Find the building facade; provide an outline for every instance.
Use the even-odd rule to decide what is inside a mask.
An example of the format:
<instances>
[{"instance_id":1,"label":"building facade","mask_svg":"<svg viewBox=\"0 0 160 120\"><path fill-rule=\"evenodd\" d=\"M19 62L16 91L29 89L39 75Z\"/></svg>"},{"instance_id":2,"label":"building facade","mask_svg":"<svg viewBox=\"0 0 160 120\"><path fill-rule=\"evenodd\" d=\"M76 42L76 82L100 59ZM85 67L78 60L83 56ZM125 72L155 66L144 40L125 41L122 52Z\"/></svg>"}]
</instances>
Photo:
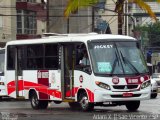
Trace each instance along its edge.
<instances>
[{"instance_id":1,"label":"building facade","mask_svg":"<svg viewBox=\"0 0 160 120\"><path fill-rule=\"evenodd\" d=\"M4 46L7 41L13 40L24 39L35 38L39 38L43 32L46 32L46 3L42 0L1 0L0 3L0 42L1 46Z\"/></svg>"},{"instance_id":2,"label":"building facade","mask_svg":"<svg viewBox=\"0 0 160 120\"><path fill-rule=\"evenodd\" d=\"M119 28L118 13L114 12L115 8L115 2L112 0L101 0L101 2L104 2L103 9L97 7L96 5L92 7L85 8L78 10L70 15L70 17L66 18L64 16L64 11L67 4L67 0L0 0L0 46L4 46L7 41L18 39L24 39L35 38L40 37L41 34L46 32L61 33L87 33L95 31L101 33L105 33L105 30L100 31L109 27L111 30L112 34L118 34ZM124 13L122 19L122 34L127 35L133 36L133 31L132 31L137 24L143 24L152 21L149 16L138 17L137 13L138 14L142 14L147 15L140 9L134 4L129 4L126 2L123 7L124 7ZM156 13L160 12L154 10L160 10L158 4L154 2L150 2L151 7ZM106 24L101 24L104 23Z\"/></svg>"},{"instance_id":3,"label":"building facade","mask_svg":"<svg viewBox=\"0 0 160 120\"><path fill-rule=\"evenodd\" d=\"M90 8L86 8L78 10L74 13L71 14L68 18L64 17L64 11L67 4L67 0L48 0L49 11L48 24L48 32L59 33L87 33L92 31L93 24L92 23L92 9Z\"/></svg>"}]
</instances>

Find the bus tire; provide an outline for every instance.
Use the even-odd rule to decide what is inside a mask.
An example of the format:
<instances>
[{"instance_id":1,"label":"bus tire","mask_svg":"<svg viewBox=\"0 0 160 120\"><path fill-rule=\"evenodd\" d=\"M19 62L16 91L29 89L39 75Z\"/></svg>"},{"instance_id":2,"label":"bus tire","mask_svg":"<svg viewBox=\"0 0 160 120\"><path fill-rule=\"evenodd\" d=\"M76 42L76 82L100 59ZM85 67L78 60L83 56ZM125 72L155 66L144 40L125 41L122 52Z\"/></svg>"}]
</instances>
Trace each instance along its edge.
<instances>
[{"instance_id":1,"label":"bus tire","mask_svg":"<svg viewBox=\"0 0 160 120\"><path fill-rule=\"evenodd\" d=\"M47 109L48 105L48 101L46 100L41 100L39 101L40 103L39 109Z\"/></svg>"},{"instance_id":2,"label":"bus tire","mask_svg":"<svg viewBox=\"0 0 160 120\"><path fill-rule=\"evenodd\" d=\"M61 104L63 102L61 101L52 101L56 104Z\"/></svg>"},{"instance_id":3,"label":"bus tire","mask_svg":"<svg viewBox=\"0 0 160 120\"><path fill-rule=\"evenodd\" d=\"M140 105L140 101L128 101L126 104L126 109L127 107L128 111L137 111L137 109L138 109Z\"/></svg>"},{"instance_id":4,"label":"bus tire","mask_svg":"<svg viewBox=\"0 0 160 120\"><path fill-rule=\"evenodd\" d=\"M94 103L90 103L88 99L88 97L86 93L87 92L82 92L81 94L80 92L79 99L80 108L84 111L93 111L94 107Z\"/></svg>"},{"instance_id":5,"label":"bus tire","mask_svg":"<svg viewBox=\"0 0 160 120\"><path fill-rule=\"evenodd\" d=\"M32 108L37 110L38 109L46 109L48 106L48 101L45 100L41 101L43 100L38 100L38 98L36 92L33 92L31 95L30 100Z\"/></svg>"},{"instance_id":6,"label":"bus tire","mask_svg":"<svg viewBox=\"0 0 160 120\"><path fill-rule=\"evenodd\" d=\"M2 101L2 96L0 96L0 101Z\"/></svg>"},{"instance_id":7,"label":"bus tire","mask_svg":"<svg viewBox=\"0 0 160 120\"><path fill-rule=\"evenodd\" d=\"M153 99L157 97L157 93L153 93L152 95L151 93L151 98Z\"/></svg>"},{"instance_id":8,"label":"bus tire","mask_svg":"<svg viewBox=\"0 0 160 120\"><path fill-rule=\"evenodd\" d=\"M76 110L80 109L80 104L77 102L68 102L69 105L71 109L78 109Z\"/></svg>"}]
</instances>

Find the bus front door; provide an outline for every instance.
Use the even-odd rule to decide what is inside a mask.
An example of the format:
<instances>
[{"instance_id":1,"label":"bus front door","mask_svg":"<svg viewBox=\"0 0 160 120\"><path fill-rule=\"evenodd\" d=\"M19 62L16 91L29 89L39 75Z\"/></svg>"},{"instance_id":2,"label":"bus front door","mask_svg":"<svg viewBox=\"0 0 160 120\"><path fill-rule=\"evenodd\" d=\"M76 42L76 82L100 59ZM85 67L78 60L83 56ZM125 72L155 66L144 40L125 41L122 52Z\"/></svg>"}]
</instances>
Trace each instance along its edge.
<instances>
[{"instance_id":1,"label":"bus front door","mask_svg":"<svg viewBox=\"0 0 160 120\"><path fill-rule=\"evenodd\" d=\"M62 73L61 71L62 89L62 97L63 101L65 99L74 99L74 88L73 90L74 86L74 64L75 60L74 47L72 44L66 44L68 45L64 45L62 48L63 54L62 52L61 63L61 67Z\"/></svg>"}]
</instances>

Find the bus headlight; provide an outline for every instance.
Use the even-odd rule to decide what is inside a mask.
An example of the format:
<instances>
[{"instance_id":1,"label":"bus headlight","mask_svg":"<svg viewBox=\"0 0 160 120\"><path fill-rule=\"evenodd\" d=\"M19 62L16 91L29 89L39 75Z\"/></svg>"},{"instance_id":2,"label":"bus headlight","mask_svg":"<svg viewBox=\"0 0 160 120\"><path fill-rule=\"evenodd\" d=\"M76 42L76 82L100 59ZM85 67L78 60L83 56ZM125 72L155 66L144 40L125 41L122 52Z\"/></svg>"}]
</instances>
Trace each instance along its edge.
<instances>
[{"instance_id":1,"label":"bus headlight","mask_svg":"<svg viewBox=\"0 0 160 120\"><path fill-rule=\"evenodd\" d=\"M143 89L151 85L150 79L149 81L147 81L143 83L142 82L141 89Z\"/></svg>"},{"instance_id":2,"label":"bus headlight","mask_svg":"<svg viewBox=\"0 0 160 120\"><path fill-rule=\"evenodd\" d=\"M4 85L4 82L0 82L0 85Z\"/></svg>"},{"instance_id":3,"label":"bus headlight","mask_svg":"<svg viewBox=\"0 0 160 120\"><path fill-rule=\"evenodd\" d=\"M94 82L96 83L96 85L102 88L109 90L111 90L109 85L98 81Z\"/></svg>"}]
</instances>

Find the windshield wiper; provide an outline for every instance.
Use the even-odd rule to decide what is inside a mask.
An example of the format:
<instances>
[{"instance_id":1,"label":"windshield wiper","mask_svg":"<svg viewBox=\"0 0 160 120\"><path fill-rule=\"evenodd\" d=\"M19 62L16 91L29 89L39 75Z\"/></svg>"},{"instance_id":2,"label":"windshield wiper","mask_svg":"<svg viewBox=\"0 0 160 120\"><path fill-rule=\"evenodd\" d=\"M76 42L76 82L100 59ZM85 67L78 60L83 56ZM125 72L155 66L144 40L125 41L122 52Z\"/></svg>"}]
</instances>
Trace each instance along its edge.
<instances>
[{"instance_id":1,"label":"windshield wiper","mask_svg":"<svg viewBox=\"0 0 160 120\"><path fill-rule=\"evenodd\" d=\"M134 73L138 75L140 74L138 70L136 68L127 58L123 56L122 52L120 51L121 56L124 63L127 64L127 62L131 69L132 69L136 72Z\"/></svg>"},{"instance_id":2,"label":"windshield wiper","mask_svg":"<svg viewBox=\"0 0 160 120\"><path fill-rule=\"evenodd\" d=\"M116 58L115 59L112 66L111 77L116 67L117 61L118 63L118 67L120 65L117 53L116 54L116 50L115 52Z\"/></svg>"}]
</instances>

